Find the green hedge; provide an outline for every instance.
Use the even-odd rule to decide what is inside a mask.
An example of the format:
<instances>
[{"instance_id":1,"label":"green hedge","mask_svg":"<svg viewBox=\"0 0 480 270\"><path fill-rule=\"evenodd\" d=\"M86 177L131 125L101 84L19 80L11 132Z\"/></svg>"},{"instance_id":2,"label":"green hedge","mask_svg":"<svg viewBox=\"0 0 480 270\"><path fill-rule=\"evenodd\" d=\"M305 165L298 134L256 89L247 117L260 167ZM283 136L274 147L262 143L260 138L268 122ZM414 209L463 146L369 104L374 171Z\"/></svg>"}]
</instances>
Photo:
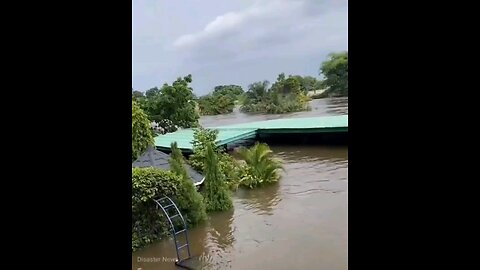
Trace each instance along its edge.
<instances>
[{"instance_id":1,"label":"green hedge","mask_svg":"<svg viewBox=\"0 0 480 270\"><path fill-rule=\"evenodd\" d=\"M169 196L177 205L189 226L199 223L206 219L205 207L202 196L196 190L191 181L186 180L172 172L154 168L132 168L132 252L166 236L170 228L166 219L163 215L161 209L156 209L156 205L153 200L162 196Z\"/></svg>"}]
</instances>

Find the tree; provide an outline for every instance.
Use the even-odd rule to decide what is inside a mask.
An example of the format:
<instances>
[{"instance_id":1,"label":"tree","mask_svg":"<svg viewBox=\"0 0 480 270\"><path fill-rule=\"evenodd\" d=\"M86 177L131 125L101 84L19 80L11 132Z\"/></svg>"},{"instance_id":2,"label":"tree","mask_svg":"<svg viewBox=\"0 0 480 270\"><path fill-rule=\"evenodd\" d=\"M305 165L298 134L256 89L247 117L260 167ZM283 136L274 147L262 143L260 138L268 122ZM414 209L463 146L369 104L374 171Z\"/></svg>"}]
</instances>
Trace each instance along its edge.
<instances>
[{"instance_id":1,"label":"tree","mask_svg":"<svg viewBox=\"0 0 480 270\"><path fill-rule=\"evenodd\" d=\"M324 89L324 87L323 80L317 80L314 85L314 86L313 90L315 94L316 90L320 90Z\"/></svg>"},{"instance_id":2,"label":"tree","mask_svg":"<svg viewBox=\"0 0 480 270\"><path fill-rule=\"evenodd\" d=\"M194 127L198 125L199 114L196 110L195 106L193 90L189 85L192 81L192 76L188 75L173 82L172 85L164 84L159 90L157 87L147 90L145 94L146 98L141 107L147 112L151 120L159 121L167 119L171 121L175 125L185 128Z\"/></svg>"},{"instance_id":3,"label":"tree","mask_svg":"<svg viewBox=\"0 0 480 270\"><path fill-rule=\"evenodd\" d=\"M171 144L171 155L169 161L170 167L173 172L180 176L184 179L191 181L189 180L190 178L187 171L184 166L185 164L183 156L180 149L178 148L177 143L178 142L174 142L172 143Z\"/></svg>"},{"instance_id":4,"label":"tree","mask_svg":"<svg viewBox=\"0 0 480 270\"><path fill-rule=\"evenodd\" d=\"M160 89L157 87L155 87L150 89L145 92L145 96L148 98L151 98L158 95L160 93Z\"/></svg>"},{"instance_id":5,"label":"tree","mask_svg":"<svg viewBox=\"0 0 480 270\"><path fill-rule=\"evenodd\" d=\"M181 209L189 209L190 213L184 216L188 224L195 224L200 222L206 219L206 208L201 194L197 192L195 187L185 167L185 161L180 149L178 147L176 142L171 144L171 156L169 162L171 170L181 178L182 184L177 187L177 192L181 194L188 194L188 199L186 200L179 201L178 207Z\"/></svg>"},{"instance_id":6,"label":"tree","mask_svg":"<svg viewBox=\"0 0 480 270\"><path fill-rule=\"evenodd\" d=\"M262 82L256 82L248 86L248 91L245 93L247 98L247 102L255 103L263 100L267 97L269 82L266 80Z\"/></svg>"},{"instance_id":7,"label":"tree","mask_svg":"<svg viewBox=\"0 0 480 270\"><path fill-rule=\"evenodd\" d=\"M244 91L241 86L235 85L221 85L215 87L212 93L214 95L224 95L228 96L234 100L238 99L244 92Z\"/></svg>"},{"instance_id":8,"label":"tree","mask_svg":"<svg viewBox=\"0 0 480 270\"><path fill-rule=\"evenodd\" d=\"M170 119L174 124L184 128L196 127L198 124L199 115L195 108L193 89L189 85L192 81L191 74L183 78L178 78L171 86L165 85L162 87L160 96L158 100L158 104L161 109L161 116L165 119Z\"/></svg>"},{"instance_id":9,"label":"tree","mask_svg":"<svg viewBox=\"0 0 480 270\"><path fill-rule=\"evenodd\" d=\"M132 88L132 100L135 100L140 107L142 107L142 105L141 105L144 101L145 97L143 92L134 90Z\"/></svg>"},{"instance_id":10,"label":"tree","mask_svg":"<svg viewBox=\"0 0 480 270\"><path fill-rule=\"evenodd\" d=\"M212 143L209 143L206 148L205 178L205 183L204 197L207 211L222 211L230 209L234 206L231 198L223 175L220 170L218 162L218 155L214 149L215 148Z\"/></svg>"},{"instance_id":11,"label":"tree","mask_svg":"<svg viewBox=\"0 0 480 270\"><path fill-rule=\"evenodd\" d=\"M215 115L229 113L233 112L235 105L235 98L233 98L229 95L215 94L204 96L199 98L198 101L199 108L202 115Z\"/></svg>"},{"instance_id":12,"label":"tree","mask_svg":"<svg viewBox=\"0 0 480 270\"><path fill-rule=\"evenodd\" d=\"M300 85L302 92L307 93L310 91L313 91L319 89L321 88L317 88L318 84L317 85L318 82L316 78L311 76L305 76L303 77L299 75L294 75L296 76L289 76L295 78L300 84Z\"/></svg>"},{"instance_id":13,"label":"tree","mask_svg":"<svg viewBox=\"0 0 480 270\"><path fill-rule=\"evenodd\" d=\"M204 173L205 169L207 150L207 146L211 144L214 145L217 139L219 132L217 129L206 129L202 127L194 129L193 141L192 146L193 144L193 154L189 156L189 161L191 166L197 171Z\"/></svg>"},{"instance_id":14,"label":"tree","mask_svg":"<svg viewBox=\"0 0 480 270\"><path fill-rule=\"evenodd\" d=\"M144 96L143 92L139 91L132 91L132 96L136 98L143 98Z\"/></svg>"},{"instance_id":15,"label":"tree","mask_svg":"<svg viewBox=\"0 0 480 270\"><path fill-rule=\"evenodd\" d=\"M329 55L329 59L323 62L320 68L320 72L325 78L322 84L326 87L330 87L325 92L330 96L348 96L348 52L341 52L339 53L332 53Z\"/></svg>"},{"instance_id":16,"label":"tree","mask_svg":"<svg viewBox=\"0 0 480 270\"><path fill-rule=\"evenodd\" d=\"M241 110L245 112L282 113L286 113L305 110L309 109L308 102L307 104L308 98L303 92L300 84L297 79L291 76L286 79L284 73L280 73L277 78L277 81L268 90L268 81L254 83L250 85L248 90L245 94L245 99L242 105Z\"/></svg>"},{"instance_id":17,"label":"tree","mask_svg":"<svg viewBox=\"0 0 480 270\"><path fill-rule=\"evenodd\" d=\"M270 90L270 92L276 93L281 95L284 96L291 94L296 94L294 95L300 94L301 90L302 91L299 79L297 78L301 76L289 76L289 78L285 79L285 75L286 74L282 73L278 75L277 80L272 86Z\"/></svg>"},{"instance_id":18,"label":"tree","mask_svg":"<svg viewBox=\"0 0 480 270\"><path fill-rule=\"evenodd\" d=\"M132 100L132 160L134 160L146 150L148 146L154 143L153 137L153 133L151 127L150 122L147 116L141 109L136 102Z\"/></svg>"},{"instance_id":19,"label":"tree","mask_svg":"<svg viewBox=\"0 0 480 270\"><path fill-rule=\"evenodd\" d=\"M296 78L290 77L283 82L282 89L282 94L285 95L291 94L295 95L299 95L302 92L300 83Z\"/></svg>"}]
</instances>

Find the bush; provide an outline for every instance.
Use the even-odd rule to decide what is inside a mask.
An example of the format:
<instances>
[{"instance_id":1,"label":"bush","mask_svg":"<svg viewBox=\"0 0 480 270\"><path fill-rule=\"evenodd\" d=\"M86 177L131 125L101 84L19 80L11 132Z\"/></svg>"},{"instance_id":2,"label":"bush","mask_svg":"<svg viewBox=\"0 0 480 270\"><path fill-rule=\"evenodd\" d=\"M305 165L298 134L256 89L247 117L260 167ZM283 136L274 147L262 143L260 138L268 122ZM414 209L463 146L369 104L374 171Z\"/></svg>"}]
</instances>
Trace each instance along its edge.
<instances>
[{"instance_id":1,"label":"bush","mask_svg":"<svg viewBox=\"0 0 480 270\"><path fill-rule=\"evenodd\" d=\"M235 106L235 99L227 95L215 94L213 95L209 95L198 98L198 103L200 111L202 115L214 115L232 113Z\"/></svg>"},{"instance_id":2,"label":"bush","mask_svg":"<svg viewBox=\"0 0 480 270\"><path fill-rule=\"evenodd\" d=\"M241 163L230 155L226 153L214 150L215 157L218 169L218 176L225 185L227 189L233 191L242 186L252 189L258 186L278 181L280 178L279 170L283 169L281 161L272 157L273 153L267 144L262 143L258 143L249 149L243 147L238 150L239 155L243 162ZM207 151L208 146L212 146L212 150L217 137L218 131L205 129L201 128L194 131L193 153L190 157L190 163L194 169L206 175Z\"/></svg>"},{"instance_id":3,"label":"bush","mask_svg":"<svg viewBox=\"0 0 480 270\"><path fill-rule=\"evenodd\" d=\"M134 100L132 100L132 160L134 160L146 150L148 146L154 143L153 136L153 132L151 128L150 123L147 116Z\"/></svg>"},{"instance_id":4,"label":"bush","mask_svg":"<svg viewBox=\"0 0 480 270\"><path fill-rule=\"evenodd\" d=\"M214 145L217 139L218 131L201 128L194 130L193 154L190 156L189 161L190 165L196 170L202 173L205 173L206 155L207 153L206 148L208 144ZM229 190L236 190L240 183L243 169L237 161L233 157L226 153L216 150L220 172Z\"/></svg>"},{"instance_id":5,"label":"bush","mask_svg":"<svg viewBox=\"0 0 480 270\"><path fill-rule=\"evenodd\" d=\"M187 181L175 173L155 168L132 168L132 251L137 250L149 244L166 236L170 228L165 217L160 210L156 209L156 205L153 200L164 196L168 196L176 203L185 219L189 225L194 225L204 220L206 216L205 211L205 206L201 198L195 189L191 181Z\"/></svg>"},{"instance_id":6,"label":"bush","mask_svg":"<svg viewBox=\"0 0 480 270\"><path fill-rule=\"evenodd\" d=\"M239 163L235 158L230 155L226 153L220 153L218 157L219 159L219 167L228 189L232 191L237 190L241 183L242 177L245 173L245 166Z\"/></svg>"},{"instance_id":7,"label":"bush","mask_svg":"<svg viewBox=\"0 0 480 270\"><path fill-rule=\"evenodd\" d=\"M233 207L233 203L226 185L223 174L221 173L220 168L218 162L218 157L213 145L210 142L206 147L205 177L205 181L204 183L205 187L204 194L205 202L207 211L222 211L230 209Z\"/></svg>"},{"instance_id":8,"label":"bush","mask_svg":"<svg viewBox=\"0 0 480 270\"><path fill-rule=\"evenodd\" d=\"M218 134L218 130L211 130L202 128L194 129L193 153L189 158L190 165L197 171L203 173L205 168L206 156L206 148L208 144L216 145L215 144Z\"/></svg>"},{"instance_id":9,"label":"bush","mask_svg":"<svg viewBox=\"0 0 480 270\"><path fill-rule=\"evenodd\" d=\"M273 152L266 143L257 143L249 149L245 148L238 149L239 157L244 160L246 164L246 170L244 170L241 178L241 185L249 188L253 188L265 184L276 182L280 179L279 169L284 169L279 159L272 158Z\"/></svg>"},{"instance_id":10,"label":"bush","mask_svg":"<svg viewBox=\"0 0 480 270\"><path fill-rule=\"evenodd\" d=\"M309 110L310 108L308 104L309 99L305 94L299 81L299 78L292 77L286 78L282 72L278 77L276 82L268 89L268 81L254 83L250 85L248 90L245 94L243 104L240 109L241 111L251 113L257 113L278 114L295 112Z\"/></svg>"},{"instance_id":11,"label":"bush","mask_svg":"<svg viewBox=\"0 0 480 270\"><path fill-rule=\"evenodd\" d=\"M189 194L188 197L183 200L179 201L177 205L180 209L187 209L192 212L188 215L184 216L188 224L195 224L200 222L206 219L206 211L205 206L202 202L203 202L203 198L201 194L197 192L195 187L185 167L185 162L182 154L180 150L177 146L177 142L173 142L171 146L172 153L169 162L172 171L176 174L182 178L183 182L181 186L177 191L181 194Z\"/></svg>"}]
</instances>

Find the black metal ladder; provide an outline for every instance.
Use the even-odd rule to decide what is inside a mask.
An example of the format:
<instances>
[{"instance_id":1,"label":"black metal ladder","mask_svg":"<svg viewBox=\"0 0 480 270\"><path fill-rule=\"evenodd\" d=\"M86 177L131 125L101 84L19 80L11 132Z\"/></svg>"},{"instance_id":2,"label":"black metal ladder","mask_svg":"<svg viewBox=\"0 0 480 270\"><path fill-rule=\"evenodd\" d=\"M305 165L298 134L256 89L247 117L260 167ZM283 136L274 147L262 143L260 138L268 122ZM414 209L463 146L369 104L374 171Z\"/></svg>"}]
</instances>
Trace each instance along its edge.
<instances>
[{"instance_id":1,"label":"black metal ladder","mask_svg":"<svg viewBox=\"0 0 480 270\"><path fill-rule=\"evenodd\" d=\"M191 255L189 245L188 236L187 225L183 217L175 203L169 198L169 197L165 196L161 198L154 201L157 203L157 208L160 207L167 219L171 227L172 232L174 239L177 256L177 262L174 264L181 266L180 263L191 258ZM174 218L180 218L184 227L177 231L175 227ZM185 237L185 243L179 246L179 242L177 240L177 235L181 235L179 234L184 233ZM180 250L187 247L188 257L182 259L180 255ZM167 209L172 209L176 210L172 212Z\"/></svg>"}]
</instances>

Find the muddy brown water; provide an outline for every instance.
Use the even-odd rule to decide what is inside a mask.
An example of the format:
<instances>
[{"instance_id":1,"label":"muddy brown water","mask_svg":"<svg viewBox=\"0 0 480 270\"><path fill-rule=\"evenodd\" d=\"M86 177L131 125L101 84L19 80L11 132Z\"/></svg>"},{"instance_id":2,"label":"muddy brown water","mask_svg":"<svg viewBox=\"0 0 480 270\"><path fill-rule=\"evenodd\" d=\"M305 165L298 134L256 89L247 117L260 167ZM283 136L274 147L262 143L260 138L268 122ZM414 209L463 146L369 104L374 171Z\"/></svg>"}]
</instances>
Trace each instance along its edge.
<instances>
[{"instance_id":1,"label":"muddy brown water","mask_svg":"<svg viewBox=\"0 0 480 270\"><path fill-rule=\"evenodd\" d=\"M283 160L285 168L282 179L276 184L252 190L239 189L233 196L234 208L230 211L211 214L205 223L189 230L190 249L194 258L189 264L197 269L273 269L309 269L348 270L348 232L347 228L348 218L348 150L346 146L318 146L270 145L276 156ZM329 115L348 114L348 98L313 100L311 111L284 115L247 115L237 111L228 115L202 117L201 122L203 126L208 126L291 117L307 117ZM173 239L166 239L132 254L132 270L172 269L183 269L173 265L176 255Z\"/></svg>"}]
</instances>

